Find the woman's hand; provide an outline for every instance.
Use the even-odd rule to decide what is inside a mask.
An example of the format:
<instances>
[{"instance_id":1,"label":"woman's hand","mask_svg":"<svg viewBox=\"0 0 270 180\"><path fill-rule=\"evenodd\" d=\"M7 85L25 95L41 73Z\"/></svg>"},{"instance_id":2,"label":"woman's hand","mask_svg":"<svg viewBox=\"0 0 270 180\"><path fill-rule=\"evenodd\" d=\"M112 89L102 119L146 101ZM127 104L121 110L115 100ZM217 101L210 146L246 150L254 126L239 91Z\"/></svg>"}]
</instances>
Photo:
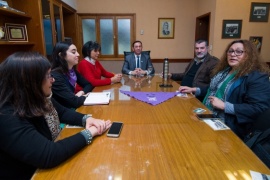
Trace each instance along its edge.
<instances>
[{"instance_id":1,"label":"woman's hand","mask_svg":"<svg viewBox=\"0 0 270 180\"><path fill-rule=\"evenodd\" d=\"M100 135L104 133L111 125L111 121L109 120L106 121L90 117L86 119L86 126L85 128L90 130L93 137L97 135Z\"/></svg>"},{"instance_id":2,"label":"woman's hand","mask_svg":"<svg viewBox=\"0 0 270 180\"><path fill-rule=\"evenodd\" d=\"M181 86L180 86L179 88L179 92L184 93L195 93L196 91L196 87Z\"/></svg>"},{"instance_id":3,"label":"woman's hand","mask_svg":"<svg viewBox=\"0 0 270 180\"><path fill-rule=\"evenodd\" d=\"M226 109L225 108L225 103L221 100L218 98L213 96L209 96L208 99L209 99L211 104L213 107L214 108L222 110Z\"/></svg>"},{"instance_id":4,"label":"woman's hand","mask_svg":"<svg viewBox=\"0 0 270 180\"><path fill-rule=\"evenodd\" d=\"M114 77L111 78L111 82L114 83L120 82L122 77L122 74L115 74Z\"/></svg>"},{"instance_id":5,"label":"woman's hand","mask_svg":"<svg viewBox=\"0 0 270 180\"><path fill-rule=\"evenodd\" d=\"M89 91L88 93L83 95L83 96L87 97L90 93Z\"/></svg>"},{"instance_id":6,"label":"woman's hand","mask_svg":"<svg viewBox=\"0 0 270 180\"><path fill-rule=\"evenodd\" d=\"M85 94L84 91L80 91L76 93L76 94L74 95L79 97Z\"/></svg>"}]
</instances>

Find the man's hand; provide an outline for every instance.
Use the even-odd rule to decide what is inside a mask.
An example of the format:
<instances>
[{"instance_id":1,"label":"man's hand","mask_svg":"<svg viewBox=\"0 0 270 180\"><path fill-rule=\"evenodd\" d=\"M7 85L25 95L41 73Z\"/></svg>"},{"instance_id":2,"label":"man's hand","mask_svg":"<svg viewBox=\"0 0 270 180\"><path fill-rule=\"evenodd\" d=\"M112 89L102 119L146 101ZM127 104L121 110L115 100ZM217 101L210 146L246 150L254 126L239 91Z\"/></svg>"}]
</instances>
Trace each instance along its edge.
<instances>
[{"instance_id":1,"label":"man's hand","mask_svg":"<svg viewBox=\"0 0 270 180\"><path fill-rule=\"evenodd\" d=\"M195 93L196 91L196 87L181 86L180 86L179 88L179 92L184 93Z\"/></svg>"}]
</instances>

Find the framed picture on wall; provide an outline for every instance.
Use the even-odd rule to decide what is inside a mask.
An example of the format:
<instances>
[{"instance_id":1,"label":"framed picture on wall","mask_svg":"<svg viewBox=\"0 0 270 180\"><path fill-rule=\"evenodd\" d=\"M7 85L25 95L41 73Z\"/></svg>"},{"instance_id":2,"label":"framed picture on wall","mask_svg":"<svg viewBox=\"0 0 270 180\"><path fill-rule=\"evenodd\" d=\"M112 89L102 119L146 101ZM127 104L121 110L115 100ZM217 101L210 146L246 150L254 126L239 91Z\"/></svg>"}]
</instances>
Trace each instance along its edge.
<instances>
[{"instance_id":1,"label":"framed picture on wall","mask_svg":"<svg viewBox=\"0 0 270 180\"><path fill-rule=\"evenodd\" d=\"M223 38L241 38L242 21L243 20L223 20L222 37Z\"/></svg>"},{"instance_id":2,"label":"framed picture on wall","mask_svg":"<svg viewBox=\"0 0 270 180\"><path fill-rule=\"evenodd\" d=\"M7 39L7 35L5 26L0 26L0 41L6 41Z\"/></svg>"},{"instance_id":3,"label":"framed picture on wall","mask_svg":"<svg viewBox=\"0 0 270 180\"><path fill-rule=\"evenodd\" d=\"M251 5L250 16L250 20L248 21L253 22L268 22L269 10L269 5L270 3L258 3L252 2Z\"/></svg>"},{"instance_id":4,"label":"framed picture on wall","mask_svg":"<svg viewBox=\"0 0 270 180\"><path fill-rule=\"evenodd\" d=\"M255 36L251 36L249 39L256 47L259 53L261 51L262 43L262 41L263 37Z\"/></svg>"},{"instance_id":5,"label":"framed picture on wall","mask_svg":"<svg viewBox=\"0 0 270 180\"><path fill-rule=\"evenodd\" d=\"M27 32L26 25L22 24L17 24L7 23L5 24L8 40L8 41L17 42L28 42L28 37Z\"/></svg>"},{"instance_id":6,"label":"framed picture on wall","mask_svg":"<svg viewBox=\"0 0 270 180\"><path fill-rule=\"evenodd\" d=\"M175 18L158 18L158 39L174 39L174 34L175 22Z\"/></svg>"}]
</instances>

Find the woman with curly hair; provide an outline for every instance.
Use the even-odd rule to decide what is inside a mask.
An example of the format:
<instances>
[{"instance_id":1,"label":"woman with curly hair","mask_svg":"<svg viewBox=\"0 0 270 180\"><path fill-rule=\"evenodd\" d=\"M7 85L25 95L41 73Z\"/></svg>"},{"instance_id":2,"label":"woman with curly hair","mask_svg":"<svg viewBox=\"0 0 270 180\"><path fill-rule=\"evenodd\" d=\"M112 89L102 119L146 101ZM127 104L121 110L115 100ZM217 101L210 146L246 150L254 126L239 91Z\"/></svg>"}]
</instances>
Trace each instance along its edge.
<instances>
[{"instance_id":1,"label":"woman with curly hair","mask_svg":"<svg viewBox=\"0 0 270 180\"><path fill-rule=\"evenodd\" d=\"M250 132L256 117L270 107L270 93L269 70L268 66L262 62L255 46L249 40L235 40L228 45L220 61L213 71L214 76L208 88L192 87L180 86L179 91L189 93L193 92L196 95L205 95L203 103L211 110L215 116L220 118L243 140Z\"/></svg>"}]
</instances>

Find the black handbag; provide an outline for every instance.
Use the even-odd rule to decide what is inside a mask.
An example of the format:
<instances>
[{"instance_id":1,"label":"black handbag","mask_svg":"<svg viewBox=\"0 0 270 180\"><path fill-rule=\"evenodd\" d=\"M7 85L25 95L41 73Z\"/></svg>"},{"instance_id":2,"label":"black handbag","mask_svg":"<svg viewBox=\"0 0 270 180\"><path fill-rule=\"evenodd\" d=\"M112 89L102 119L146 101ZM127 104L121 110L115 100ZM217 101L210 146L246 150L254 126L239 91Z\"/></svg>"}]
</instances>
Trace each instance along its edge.
<instances>
[{"instance_id":1,"label":"black handbag","mask_svg":"<svg viewBox=\"0 0 270 180\"><path fill-rule=\"evenodd\" d=\"M246 144L268 167L269 169L270 167L270 128L264 131L259 131L255 132L253 136L245 142Z\"/></svg>"}]
</instances>

